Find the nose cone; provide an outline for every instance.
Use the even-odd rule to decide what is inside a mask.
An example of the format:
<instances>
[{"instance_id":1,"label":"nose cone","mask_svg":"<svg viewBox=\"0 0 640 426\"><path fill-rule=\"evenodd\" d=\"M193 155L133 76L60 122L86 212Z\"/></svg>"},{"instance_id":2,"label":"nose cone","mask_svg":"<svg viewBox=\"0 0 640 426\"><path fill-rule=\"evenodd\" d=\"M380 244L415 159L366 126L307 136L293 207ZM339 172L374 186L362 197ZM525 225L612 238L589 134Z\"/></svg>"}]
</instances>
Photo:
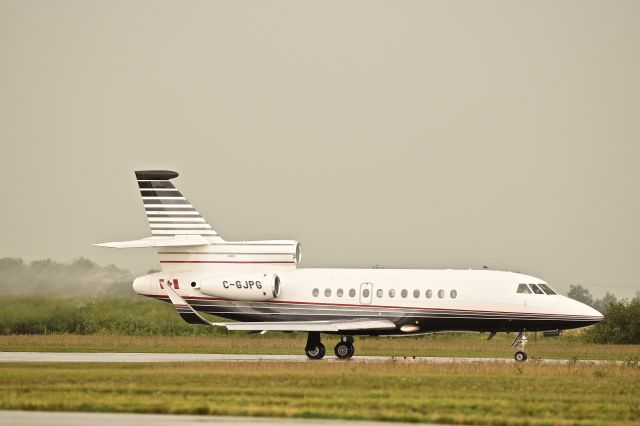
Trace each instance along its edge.
<instances>
[{"instance_id":1,"label":"nose cone","mask_svg":"<svg viewBox=\"0 0 640 426\"><path fill-rule=\"evenodd\" d=\"M150 293L150 280L149 276L143 276L135 279L132 286L135 293L143 295L146 295Z\"/></svg>"},{"instance_id":2,"label":"nose cone","mask_svg":"<svg viewBox=\"0 0 640 426\"><path fill-rule=\"evenodd\" d=\"M603 320L603 316L600 312L593 308L583 303L570 299L571 307L574 315L585 317L590 323L595 323L599 322Z\"/></svg>"},{"instance_id":3,"label":"nose cone","mask_svg":"<svg viewBox=\"0 0 640 426\"><path fill-rule=\"evenodd\" d=\"M588 313L587 315L592 316L596 322L601 322L604 318L603 314L601 313L597 310L587 305L584 305Z\"/></svg>"}]
</instances>

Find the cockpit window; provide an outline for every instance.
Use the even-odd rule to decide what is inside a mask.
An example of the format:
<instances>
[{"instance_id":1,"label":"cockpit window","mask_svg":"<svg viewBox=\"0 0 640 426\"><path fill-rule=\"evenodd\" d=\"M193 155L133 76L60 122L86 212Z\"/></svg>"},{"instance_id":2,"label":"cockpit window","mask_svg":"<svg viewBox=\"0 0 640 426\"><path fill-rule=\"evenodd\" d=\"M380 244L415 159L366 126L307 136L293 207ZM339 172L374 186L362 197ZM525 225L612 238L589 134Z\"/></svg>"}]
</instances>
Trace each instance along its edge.
<instances>
[{"instance_id":1,"label":"cockpit window","mask_svg":"<svg viewBox=\"0 0 640 426\"><path fill-rule=\"evenodd\" d=\"M532 293L528 286L525 284L519 284L517 289L517 293L527 294L531 294Z\"/></svg>"},{"instance_id":2,"label":"cockpit window","mask_svg":"<svg viewBox=\"0 0 640 426\"><path fill-rule=\"evenodd\" d=\"M557 293L550 288L547 284L541 284L543 283L537 285L547 294L550 295L556 295Z\"/></svg>"},{"instance_id":3,"label":"cockpit window","mask_svg":"<svg viewBox=\"0 0 640 426\"><path fill-rule=\"evenodd\" d=\"M529 284L529 285L535 294L544 294L544 292L535 284Z\"/></svg>"}]
</instances>

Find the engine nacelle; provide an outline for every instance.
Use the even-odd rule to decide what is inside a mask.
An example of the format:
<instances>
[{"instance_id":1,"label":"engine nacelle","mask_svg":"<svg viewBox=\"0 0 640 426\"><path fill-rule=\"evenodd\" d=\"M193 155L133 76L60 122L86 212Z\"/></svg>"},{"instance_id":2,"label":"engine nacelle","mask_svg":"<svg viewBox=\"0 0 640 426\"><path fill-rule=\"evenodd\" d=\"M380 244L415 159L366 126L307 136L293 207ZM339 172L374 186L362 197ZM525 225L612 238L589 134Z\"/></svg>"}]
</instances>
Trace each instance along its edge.
<instances>
[{"instance_id":1,"label":"engine nacelle","mask_svg":"<svg viewBox=\"0 0 640 426\"><path fill-rule=\"evenodd\" d=\"M252 301L265 301L274 299L280 294L280 278L274 274L255 274L224 276L212 278L205 278L196 283L196 288L199 288L202 293L210 296L233 300Z\"/></svg>"}]
</instances>

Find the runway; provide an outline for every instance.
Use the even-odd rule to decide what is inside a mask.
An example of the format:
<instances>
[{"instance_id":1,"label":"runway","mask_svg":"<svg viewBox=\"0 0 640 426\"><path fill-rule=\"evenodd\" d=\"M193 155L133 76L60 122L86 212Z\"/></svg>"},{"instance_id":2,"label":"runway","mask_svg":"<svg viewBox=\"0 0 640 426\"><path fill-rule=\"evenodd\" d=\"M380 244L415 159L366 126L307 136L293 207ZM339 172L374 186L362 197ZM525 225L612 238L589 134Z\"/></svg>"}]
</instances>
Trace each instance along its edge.
<instances>
[{"instance_id":1,"label":"runway","mask_svg":"<svg viewBox=\"0 0 640 426\"><path fill-rule=\"evenodd\" d=\"M0 425L23 426L84 426L89 424L93 426L110 426L116 424L120 426L199 426L205 424L220 426L226 425L257 426L281 425L288 426L335 426L339 425L356 426L408 426L410 423L402 423L359 421L307 419L272 418L217 416L172 415L156 414L99 413L51 412L24 411L0 411Z\"/></svg>"},{"instance_id":2,"label":"runway","mask_svg":"<svg viewBox=\"0 0 640 426\"><path fill-rule=\"evenodd\" d=\"M113 352L105 353L45 352L0 352L0 362L63 362L112 363L183 362L291 362L295 363L310 362L314 363L331 362L381 363L396 362L415 362L437 364L472 363L500 363L511 364L516 362L511 358L476 358L454 357L402 357L380 356L356 356L347 361L328 356L322 360L310 360L304 355L264 355L242 354L206 354L184 353L117 353ZM559 364L568 364L572 363L591 364L622 365L625 361L595 360L530 359L526 363Z\"/></svg>"}]
</instances>

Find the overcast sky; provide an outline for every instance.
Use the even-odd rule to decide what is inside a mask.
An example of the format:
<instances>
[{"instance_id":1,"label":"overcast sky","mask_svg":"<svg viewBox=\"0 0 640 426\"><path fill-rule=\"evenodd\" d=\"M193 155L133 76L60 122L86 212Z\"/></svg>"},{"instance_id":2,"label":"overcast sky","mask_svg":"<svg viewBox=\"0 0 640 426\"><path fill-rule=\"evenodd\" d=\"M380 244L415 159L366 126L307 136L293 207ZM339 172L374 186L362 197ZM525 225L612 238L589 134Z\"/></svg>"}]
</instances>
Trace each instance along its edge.
<instances>
[{"instance_id":1,"label":"overcast sky","mask_svg":"<svg viewBox=\"0 0 640 426\"><path fill-rule=\"evenodd\" d=\"M467 2L457 1L58 1L0 0L0 159L4 183L0 227L0 256L69 260L80 255L140 272L159 266L151 249L121 250L92 247L89 243L140 238L150 235L132 171L139 169L171 169L182 174L175 183L225 239L297 239L303 244L303 266L442 268L488 267L525 272L543 278L563 292L572 284L584 284L598 296L608 289L619 296L632 296L640 285L640 1Z\"/></svg>"}]
</instances>

